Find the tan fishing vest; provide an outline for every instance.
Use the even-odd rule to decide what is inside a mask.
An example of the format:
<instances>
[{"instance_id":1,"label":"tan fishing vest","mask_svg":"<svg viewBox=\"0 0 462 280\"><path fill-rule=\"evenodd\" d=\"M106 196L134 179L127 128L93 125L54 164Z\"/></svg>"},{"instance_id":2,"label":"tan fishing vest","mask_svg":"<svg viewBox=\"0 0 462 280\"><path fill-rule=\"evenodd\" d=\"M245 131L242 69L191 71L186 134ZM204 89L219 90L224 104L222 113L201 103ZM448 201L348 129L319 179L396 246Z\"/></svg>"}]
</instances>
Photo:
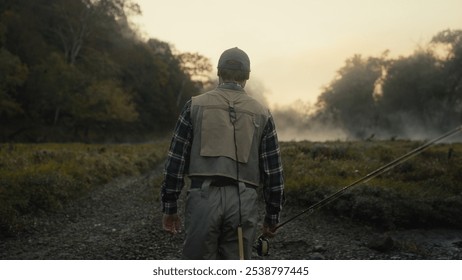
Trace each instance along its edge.
<instances>
[{"instance_id":1,"label":"tan fishing vest","mask_svg":"<svg viewBox=\"0 0 462 280\"><path fill-rule=\"evenodd\" d=\"M223 176L236 179L236 159L239 163L239 180L243 182L258 186L260 184L259 151L260 143L264 129L269 117L269 111L253 98L249 96L242 90L236 90L219 87L209 92L192 98L191 111L194 138L192 144L189 171L189 176ZM235 147L233 126L230 116L230 107L234 108L236 115L235 127L236 133L237 159Z\"/></svg>"}]
</instances>

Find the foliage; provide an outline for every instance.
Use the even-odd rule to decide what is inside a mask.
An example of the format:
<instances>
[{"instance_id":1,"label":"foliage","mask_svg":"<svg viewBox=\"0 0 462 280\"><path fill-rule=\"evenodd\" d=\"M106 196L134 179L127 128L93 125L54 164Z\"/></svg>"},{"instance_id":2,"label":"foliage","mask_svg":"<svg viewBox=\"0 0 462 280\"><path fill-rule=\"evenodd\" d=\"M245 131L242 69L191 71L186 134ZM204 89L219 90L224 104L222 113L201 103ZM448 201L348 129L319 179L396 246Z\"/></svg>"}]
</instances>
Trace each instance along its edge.
<instances>
[{"instance_id":1,"label":"foliage","mask_svg":"<svg viewBox=\"0 0 462 280\"><path fill-rule=\"evenodd\" d=\"M27 78L28 70L26 66L22 64L19 58L13 55L7 50L2 47L0 47L0 68L0 85L0 116L4 115L8 117L11 117L23 114L24 112L21 106L17 101L18 97L17 88L23 85Z\"/></svg>"},{"instance_id":2,"label":"foliage","mask_svg":"<svg viewBox=\"0 0 462 280\"><path fill-rule=\"evenodd\" d=\"M49 141L65 141L59 136L73 130L74 140L81 140L80 136L98 132L109 140L129 123L132 127L132 136L139 134L141 139L146 136L146 132L160 133L171 129L184 103L193 95L198 94L207 83L207 72L211 70L210 62L203 55L177 52L169 44L153 38L143 40L130 25L129 16L141 14L139 6L133 0L38 0L34 1L18 0L4 0L0 6L0 71L7 74L0 77L0 120L3 128L0 134L0 141L25 141L45 139ZM53 128L54 134L47 134L48 128Z\"/></svg>"},{"instance_id":3,"label":"foliage","mask_svg":"<svg viewBox=\"0 0 462 280\"><path fill-rule=\"evenodd\" d=\"M138 114L131 99L131 96L120 87L116 82L109 80L98 81L88 87L85 93L78 97L75 103L79 105L75 107L76 110L73 114L77 120L81 120L83 122L99 122L101 123L114 121L127 122L132 122L136 120L138 116Z\"/></svg>"}]
</instances>

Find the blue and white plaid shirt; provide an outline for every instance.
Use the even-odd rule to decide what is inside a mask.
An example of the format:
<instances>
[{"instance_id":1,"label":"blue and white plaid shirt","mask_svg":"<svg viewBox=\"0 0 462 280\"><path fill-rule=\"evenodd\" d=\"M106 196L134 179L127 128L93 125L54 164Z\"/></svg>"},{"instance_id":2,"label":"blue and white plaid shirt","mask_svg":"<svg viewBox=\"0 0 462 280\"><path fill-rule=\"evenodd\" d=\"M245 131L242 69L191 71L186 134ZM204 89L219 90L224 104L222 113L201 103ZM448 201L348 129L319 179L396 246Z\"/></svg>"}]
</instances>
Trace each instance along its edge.
<instances>
[{"instance_id":1,"label":"blue and white plaid shirt","mask_svg":"<svg viewBox=\"0 0 462 280\"><path fill-rule=\"evenodd\" d=\"M191 149L191 145L193 136L193 128L190 116L191 104L191 99L185 105L176 124L164 170L164 179L161 188L161 194L162 212L166 214L173 214L177 213L177 201L182 189L184 185L184 177L188 172L188 167ZM264 130L260 145L259 156L261 177L265 195L266 207L265 223L269 225L275 225L279 223L280 219L279 214L282 208L284 201L284 178L280 150L274 123L271 115Z\"/></svg>"}]
</instances>

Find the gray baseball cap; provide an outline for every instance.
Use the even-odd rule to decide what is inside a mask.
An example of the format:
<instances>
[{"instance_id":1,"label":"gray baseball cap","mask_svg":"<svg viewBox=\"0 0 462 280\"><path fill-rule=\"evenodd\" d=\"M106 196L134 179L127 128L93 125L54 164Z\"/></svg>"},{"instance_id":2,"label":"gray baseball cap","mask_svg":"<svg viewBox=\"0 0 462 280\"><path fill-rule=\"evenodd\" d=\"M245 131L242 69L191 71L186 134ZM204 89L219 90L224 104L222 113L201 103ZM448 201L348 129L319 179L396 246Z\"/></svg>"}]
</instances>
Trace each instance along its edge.
<instances>
[{"instance_id":1,"label":"gray baseball cap","mask_svg":"<svg viewBox=\"0 0 462 280\"><path fill-rule=\"evenodd\" d=\"M250 72L250 60L247 54L239 48L235 47L235 48L228 49L223 52L219 59L217 69L221 69L240 70L246 72Z\"/></svg>"}]
</instances>

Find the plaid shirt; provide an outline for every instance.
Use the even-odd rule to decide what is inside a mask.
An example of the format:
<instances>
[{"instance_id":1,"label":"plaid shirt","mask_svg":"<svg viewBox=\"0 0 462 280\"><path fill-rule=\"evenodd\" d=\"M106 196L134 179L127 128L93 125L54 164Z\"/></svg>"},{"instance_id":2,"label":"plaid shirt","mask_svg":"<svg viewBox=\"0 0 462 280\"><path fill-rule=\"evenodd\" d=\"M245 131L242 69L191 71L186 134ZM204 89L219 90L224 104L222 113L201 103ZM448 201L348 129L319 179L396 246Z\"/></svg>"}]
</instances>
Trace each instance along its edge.
<instances>
[{"instance_id":1,"label":"plaid shirt","mask_svg":"<svg viewBox=\"0 0 462 280\"><path fill-rule=\"evenodd\" d=\"M161 194L162 212L168 214L173 214L177 213L177 201L182 189L184 185L184 176L188 173L188 169L193 133L193 128L190 116L191 104L191 99L185 105L177 122L165 165L164 174L164 179L161 188ZM283 171L278 140L273 119L270 116L264 130L260 146L259 156L261 177L264 189L266 205L265 223L269 225L276 225L279 221L279 214L284 202L284 182Z\"/></svg>"}]
</instances>

